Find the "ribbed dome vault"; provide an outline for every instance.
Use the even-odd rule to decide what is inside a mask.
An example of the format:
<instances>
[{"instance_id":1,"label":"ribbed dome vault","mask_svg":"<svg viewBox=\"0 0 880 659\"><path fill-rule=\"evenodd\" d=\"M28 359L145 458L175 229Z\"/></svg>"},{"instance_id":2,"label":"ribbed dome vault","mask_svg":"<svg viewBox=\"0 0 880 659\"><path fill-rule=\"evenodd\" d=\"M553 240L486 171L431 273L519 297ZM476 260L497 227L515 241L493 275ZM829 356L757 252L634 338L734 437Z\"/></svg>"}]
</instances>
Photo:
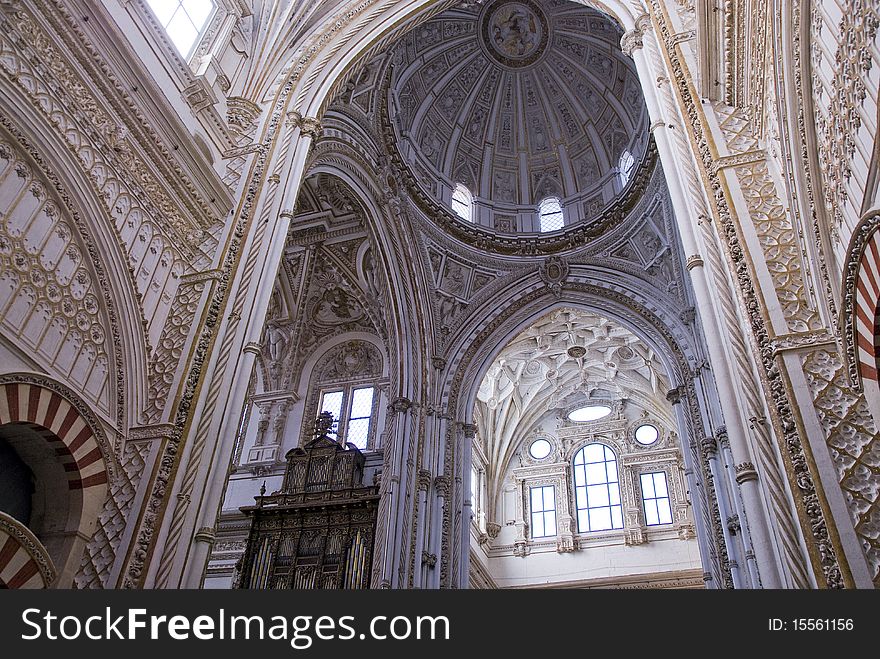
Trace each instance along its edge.
<instances>
[{"instance_id":1,"label":"ribbed dome vault","mask_svg":"<svg viewBox=\"0 0 880 659\"><path fill-rule=\"evenodd\" d=\"M635 168L643 160L648 140L647 112L632 60L620 51L621 30L613 20L594 9L568 1L493 0L445 11L407 34L394 48L390 90L391 115L403 158L425 190L448 205L454 185L463 183L475 197L476 222L503 232L534 231L536 203L549 195L561 198L568 225L593 217L626 190L627 177L619 168L629 152Z\"/></svg>"}]
</instances>

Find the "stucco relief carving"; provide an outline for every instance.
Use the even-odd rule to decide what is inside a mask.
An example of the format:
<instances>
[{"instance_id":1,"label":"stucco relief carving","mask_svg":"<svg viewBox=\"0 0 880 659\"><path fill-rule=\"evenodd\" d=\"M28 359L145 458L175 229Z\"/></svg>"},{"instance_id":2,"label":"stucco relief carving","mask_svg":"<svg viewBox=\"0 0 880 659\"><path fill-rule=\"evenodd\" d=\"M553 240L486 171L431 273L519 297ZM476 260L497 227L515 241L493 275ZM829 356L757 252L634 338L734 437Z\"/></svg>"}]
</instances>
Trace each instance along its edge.
<instances>
[{"instance_id":1,"label":"stucco relief carving","mask_svg":"<svg viewBox=\"0 0 880 659\"><path fill-rule=\"evenodd\" d=\"M111 482L110 493L99 516L95 533L85 550L80 568L76 576L75 583L77 588L110 588L116 585L107 581L126 527L130 522L129 515L132 511L132 503L141 478L151 443L143 441L128 441L126 445L120 462L119 477Z\"/></svg>"},{"instance_id":2,"label":"stucco relief carving","mask_svg":"<svg viewBox=\"0 0 880 659\"><path fill-rule=\"evenodd\" d=\"M688 74L674 48L673 37L656 0L651 0L652 12L657 22L659 40L670 55L671 73L684 101L682 112L688 125L692 127L696 153L709 180L709 189L717 216L722 242L726 242L727 253L752 327L752 333L760 351L762 365L769 384L768 390L775 408L776 425L782 446L787 452L794 471L794 480L802 490L799 505L809 519L813 533L810 539L828 585L834 587L843 587L843 579L835 550L810 472L782 375L770 351L761 349L769 345L771 338L762 315L762 306L750 274L744 251L720 182L716 173L712 172L713 157L688 79ZM740 151L753 150L756 142L749 134L747 120L732 113L729 118L733 118L743 131L736 133Z\"/></svg>"},{"instance_id":3,"label":"stucco relief carving","mask_svg":"<svg viewBox=\"0 0 880 659\"><path fill-rule=\"evenodd\" d=\"M846 376L844 365L837 352L830 348L803 352L801 359L806 377L812 393L819 420L825 432L831 455L837 469L855 526L873 574L875 583L880 583L880 505L876 475L877 455L880 450L880 435L863 397L851 388Z\"/></svg>"},{"instance_id":4,"label":"stucco relief carving","mask_svg":"<svg viewBox=\"0 0 880 659\"><path fill-rule=\"evenodd\" d=\"M880 22L880 12L875 4L869 0L846 0L839 9L840 21L837 27L837 35L823 34L823 19L820 13L814 13L811 22L811 34L814 45L812 59L814 71L812 82L816 112L815 118L819 142L819 160L823 163L822 174L825 189L824 198L837 239L845 244L847 223L854 226L856 218L846 218L846 204L849 196L854 154L859 140L858 134L862 124L862 105L868 93L868 77L874 62L871 50ZM836 46L829 90L823 83L822 76L817 72L824 70L821 45L830 42ZM856 208L862 200L856 199Z\"/></svg>"},{"instance_id":5,"label":"stucco relief carving","mask_svg":"<svg viewBox=\"0 0 880 659\"><path fill-rule=\"evenodd\" d=\"M757 232L782 310L791 332L805 332L821 329L824 325L816 309L810 307L809 301L807 276L804 272L802 251L791 218L782 205L777 193L775 184L769 174L766 162L762 161L739 167L735 170L748 206L751 220Z\"/></svg>"},{"instance_id":6,"label":"stucco relief carving","mask_svg":"<svg viewBox=\"0 0 880 659\"><path fill-rule=\"evenodd\" d=\"M0 305L5 333L43 365L48 365L75 386L106 414L116 417L114 389L120 384L116 375L116 359L113 345L118 343L117 328L111 328L107 315L106 291L92 261L92 255L75 219L67 208L56 200L51 184L15 153L11 144L0 141L0 179L9 203L0 216Z\"/></svg>"},{"instance_id":7,"label":"stucco relief carving","mask_svg":"<svg viewBox=\"0 0 880 659\"><path fill-rule=\"evenodd\" d=\"M162 418L165 411L169 393L174 382L183 352L183 348L190 334L194 320L199 309L205 287L209 285L209 279L198 277L184 278L179 287L172 307L150 361L148 376L149 380L149 394L143 420L144 423L158 423Z\"/></svg>"},{"instance_id":8,"label":"stucco relief carving","mask_svg":"<svg viewBox=\"0 0 880 659\"><path fill-rule=\"evenodd\" d=\"M203 265L207 264L216 242L209 233L214 223L206 206L183 210L179 208L135 148L135 138L130 129L108 113L104 105L95 98L88 86L78 77L67 58L59 52L52 39L27 12L23 9L14 13L14 23L4 19L0 50L0 66L46 115L79 158L84 170L98 189L105 191L106 202L125 241L128 226L152 223L161 217L166 224L155 229L169 232L188 258L202 254L202 244L212 244ZM88 109L80 118L88 120L89 128L83 128L71 108ZM191 185L180 169L167 179ZM182 188L180 198L191 198L191 190ZM131 172L131 178L123 179L117 172ZM107 149L95 144L94 137L111 148ZM29 44L29 50L21 50L20 45Z\"/></svg>"}]
</instances>

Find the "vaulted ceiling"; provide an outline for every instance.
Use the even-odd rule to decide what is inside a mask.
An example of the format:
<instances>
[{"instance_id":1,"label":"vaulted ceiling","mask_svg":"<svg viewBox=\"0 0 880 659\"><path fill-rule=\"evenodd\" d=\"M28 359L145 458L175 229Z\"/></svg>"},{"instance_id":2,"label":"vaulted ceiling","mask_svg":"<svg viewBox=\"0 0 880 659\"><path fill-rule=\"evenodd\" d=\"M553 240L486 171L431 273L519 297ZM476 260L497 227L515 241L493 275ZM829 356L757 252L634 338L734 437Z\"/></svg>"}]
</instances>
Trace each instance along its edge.
<instances>
[{"instance_id":1,"label":"vaulted ceiling","mask_svg":"<svg viewBox=\"0 0 880 659\"><path fill-rule=\"evenodd\" d=\"M622 191L618 168L624 151L632 153L636 164L643 158L648 140L647 113L633 61L620 50L621 30L614 21L598 11L573 2L496 0L447 10L409 33L394 47L391 86L394 122L404 155L410 165L452 185L463 182L481 202L514 212L520 207L533 207L541 199L552 194L569 201L591 198L593 208L609 204Z\"/></svg>"},{"instance_id":2,"label":"vaulted ceiling","mask_svg":"<svg viewBox=\"0 0 880 659\"><path fill-rule=\"evenodd\" d=\"M487 459L489 475L497 479L502 476L523 440L549 414L561 414L578 405L626 400L663 417L669 408L665 399L669 386L663 367L654 351L627 328L616 322L589 311L564 308L552 312L524 330L504 347L491 365L480 386L475 413L479 445Z\"/></svg>"}]
</instances>

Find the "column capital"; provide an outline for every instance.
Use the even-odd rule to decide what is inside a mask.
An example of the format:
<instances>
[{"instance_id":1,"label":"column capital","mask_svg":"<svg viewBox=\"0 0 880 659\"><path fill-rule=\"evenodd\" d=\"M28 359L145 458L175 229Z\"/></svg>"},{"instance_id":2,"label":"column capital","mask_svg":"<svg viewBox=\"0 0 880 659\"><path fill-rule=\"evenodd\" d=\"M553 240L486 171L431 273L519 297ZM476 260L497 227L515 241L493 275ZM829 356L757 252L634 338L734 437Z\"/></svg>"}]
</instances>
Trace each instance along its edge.
<instances>
[{"instance_id":1,"label":"column capital","mask_svg":"<svg viewBox=\"0 0 880 659\"><path fill-rule=\"evenodd\" d=\"M682 397L685 393L684 385L669 389L666 395L667 400L674 405L680 404L682 401Z\"/></svg>"},{"instance_id":2,"label":"column capital","mask_svg":"<svg viewBox=\"0 0 880 659\"><path fill-rule=\"evenodd\" d=\"M625 55L632 57L634 51L643 47L643 42L642 40L643 34L642 30L637 27L623 34L620 43L621 49Z\"/></svg>"},{"instance_id":3,"label":"column capital","mask_svg":"<svg viewBox=\"0 0 880 659\"><path fill-rule=\"evenodd\" d=\"M748 481L757 480L758 475L752 462L743 462L736 465L735 468L736 475L735 477L738 484L742 484Z\"/></svg>"},{"instance_id":4,"label":"column capital","mask_svg":"<svg viewBox=\"0 0 880 659\"><path fill-rule=\"evenodd\" d=\"M413 406L413 402L409 399L404 397L398 397L391 401L388 407L392 411L396 413L405 412L409 410Z\"/></svg>"},{"instance_id":5,"label":"column capital","mask_svg":"<svg viewBox=\"0 0 880 659\"><path fill-rule=\"evenodd\" d=\"M320 134L322 128L320 119L316 117L303 116L299 111L293 111L288 114L288 122L292 125L300 129L301 137L308 137L315 141Z\"/></svg>"},{"instance_id":6,"label":"column capital","mask_svg":"<svg viewBox=\"0 0 880 659\"><path fill-rule=\"evenodd\" d=\"M470 423L459 422L459 426L463 433L466 439L474 439L476 435L477 429L477 425Z\"/></svg>"}]
</instances>

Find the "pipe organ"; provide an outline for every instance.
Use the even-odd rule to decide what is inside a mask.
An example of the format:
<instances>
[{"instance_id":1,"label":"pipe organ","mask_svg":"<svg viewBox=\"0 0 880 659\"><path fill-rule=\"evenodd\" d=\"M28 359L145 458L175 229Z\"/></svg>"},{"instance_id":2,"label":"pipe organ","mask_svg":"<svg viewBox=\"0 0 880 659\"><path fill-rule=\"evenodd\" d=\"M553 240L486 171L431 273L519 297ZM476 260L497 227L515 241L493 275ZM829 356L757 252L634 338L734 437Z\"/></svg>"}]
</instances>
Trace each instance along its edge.
<instances>
[{"instance_id":1,"label":"pipe organ","mask_svg":"<svg viewBox=\"0 0 880 659\"><path fill-rule=\"evenodd\" d=\"M287 466L281 490L266 496L264 487L255 505L240 508L251 520L246 550L239 568L238 587L248 589L365 589L370 587L370 573L379 499L378 485L363 485L364 455L352 444L343 445L329 436L334 422L332 416L325 412L316 421L314 438L303 446L293 449L286 454Z\"/></svg>"}]
</instances>

